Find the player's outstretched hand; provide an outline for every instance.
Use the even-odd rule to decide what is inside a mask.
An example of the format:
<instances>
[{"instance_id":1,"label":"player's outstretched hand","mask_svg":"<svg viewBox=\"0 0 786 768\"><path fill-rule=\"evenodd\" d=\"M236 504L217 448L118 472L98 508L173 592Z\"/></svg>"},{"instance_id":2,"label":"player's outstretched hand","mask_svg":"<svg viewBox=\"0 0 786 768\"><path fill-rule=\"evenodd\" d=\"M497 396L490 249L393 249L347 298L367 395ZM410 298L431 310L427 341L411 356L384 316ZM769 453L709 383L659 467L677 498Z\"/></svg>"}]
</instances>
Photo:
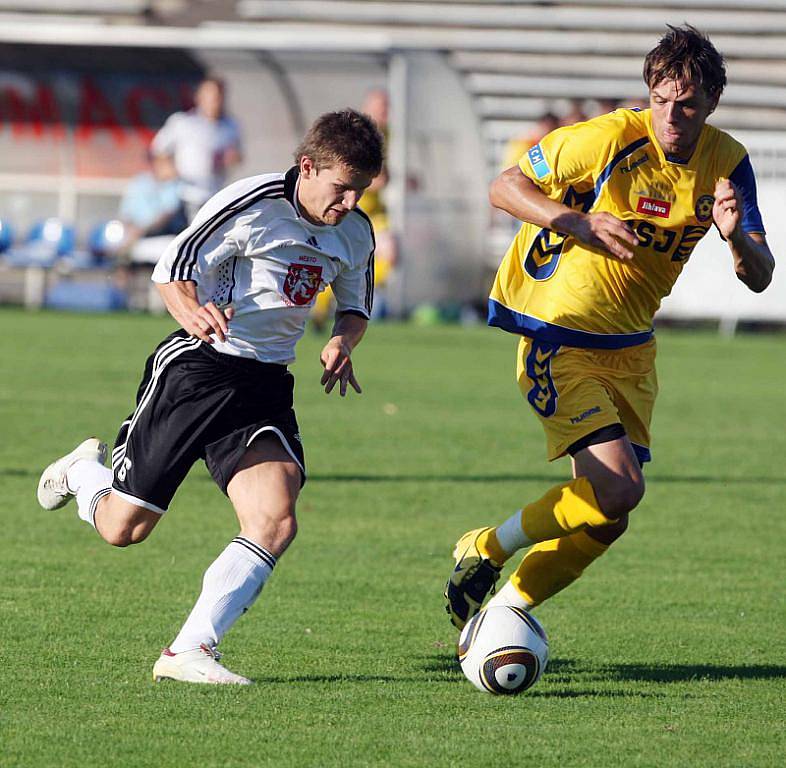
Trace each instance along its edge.
<instances>
[{"instance_id":1,"label":"player's outstretched hand","mask_svg":"<svg viewBox=\"0 0 786 768\"><path fill-rule=\"evenodd\" d=\"M182 318L181 324L188 333L210 344L214 344L213 334L223 343L226 339L226 334L228 330L228 324L234 313L234 308L230 307L223 309L217 308L213 302L208 302L204 305L199 306Z\"/></svg>"},{"instance_id":2,"label":"player's outstretched hand","mask_svg":"<svg viewBox=\"0 0 786 768\"><path fill-rule=\"evenodd\" d=\"M363 392L354 374L349 347L337 337L333 337L324 347L320 356L321 363L325 369L321 378L321 383L328 394L332 391L336 384L339 383L339 392L342 397L346 396L349 384L358 393Z\"/></svg>"},{"instance_id":3,"label":"player's outstretched hand","mask_svg":"<svg viewBox=\"0 0 786 768\"><path fill-rule=\"evenodd\" d=\"M603 251L612 257L622 261L632 260L634 256L633 247L637 246L639 241L630 224L619 219L607 212L600 212L592 214L588 214L581 219L581 224L572 234L581 242L589 246Z\"/></svg>"},{"instance_id":4,"label":"player's outstretched hand","mask_svg":"<svg viewBox=\"0 0 786 768\"><path fill-rule=\"evenodd\" d=\"M740 212L741 206L740 196L734 184L728 178L719 178L716 184L714 192L715 199L712 212L713 219L721 235L726 239L730 239L739 226L741 216Z\"/></svg>"}]
</instances>

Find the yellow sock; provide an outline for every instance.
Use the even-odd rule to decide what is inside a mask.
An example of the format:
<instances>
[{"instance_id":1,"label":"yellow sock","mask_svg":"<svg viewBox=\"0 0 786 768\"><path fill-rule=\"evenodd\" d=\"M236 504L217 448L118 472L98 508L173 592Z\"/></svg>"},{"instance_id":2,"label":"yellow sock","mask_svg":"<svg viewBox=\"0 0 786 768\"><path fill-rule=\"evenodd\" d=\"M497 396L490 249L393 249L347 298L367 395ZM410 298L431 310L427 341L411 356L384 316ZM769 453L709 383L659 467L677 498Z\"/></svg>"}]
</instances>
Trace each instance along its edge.
<instances>
[{"instance_id":1,"label":"yellow sock","mask_svg":"<svg viewBox=\"0 0 786 768\"><path fill-rule=\"evenodd\" d=\"M532 546L509 581L531 607L536 606L563 589L580 577L586 567L608 550L609 545L596 541L583 530L561 538L543 541Z\"/></svg>"},{"instance_id":2,"label":"yellow sock","mask_svg":"<svg viewBox=\"0 0 786 768\"><path fill-rule=\"evenodd\" d=\"M479 535L476 543L477 547L481 554L489 558L498 565L504 564L507 559L508 555L500 544L496 534L496 529L492 528L488 528Z\"/></svg>"},{"instance_id":3,"label":"yellow sock","mask_svg":"<svg viewBox=\"0 0 786 768\"><path fill-rule=\"evenodd\" d=\"M612 520L604 515L599 506L591 482L585 477L578 477L569 482L558 485L549 490L541 499L523 508L521 514L521 526L526 537L533 543L556 539L575 532L586 526L601 526L609 524Z\"/></svg>"}]
</instances>

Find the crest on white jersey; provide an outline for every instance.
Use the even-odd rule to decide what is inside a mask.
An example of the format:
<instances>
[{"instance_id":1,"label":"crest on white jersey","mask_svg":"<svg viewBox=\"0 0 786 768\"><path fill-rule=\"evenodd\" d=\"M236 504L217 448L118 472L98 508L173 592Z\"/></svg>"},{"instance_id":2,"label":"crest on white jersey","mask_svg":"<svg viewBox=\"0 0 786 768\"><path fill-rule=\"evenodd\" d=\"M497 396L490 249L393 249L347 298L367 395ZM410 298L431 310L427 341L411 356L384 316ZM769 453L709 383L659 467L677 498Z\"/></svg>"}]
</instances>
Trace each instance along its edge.
<instances>
[{"instance_id":1,"label":"crest on white jersey","mask_svg":"<svg viewBox=\"0 0 786 768\"><path fill-rule=\"evenodd\" d=\"M300 306L310 303L318 291L321 283L322 266L296 263L290 265L284 281L283 291L286 296L293 304Z\"/></svg>"}]
</instances>

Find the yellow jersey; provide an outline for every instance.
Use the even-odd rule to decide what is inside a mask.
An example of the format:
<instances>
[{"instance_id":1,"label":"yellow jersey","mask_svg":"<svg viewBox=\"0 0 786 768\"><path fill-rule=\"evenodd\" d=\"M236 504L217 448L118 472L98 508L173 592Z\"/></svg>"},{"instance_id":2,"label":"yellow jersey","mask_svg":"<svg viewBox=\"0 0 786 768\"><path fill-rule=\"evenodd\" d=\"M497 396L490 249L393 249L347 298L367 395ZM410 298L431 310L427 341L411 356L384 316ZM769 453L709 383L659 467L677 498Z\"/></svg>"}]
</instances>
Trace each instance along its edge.
<instances>
[{"instance_id":1,"label":"yellow jersey","mask_svg":"<svg viewBox=\"0 0 786 768\"><path fill-rule=\"evenodd\" d=\"M666 155L653 134L650 110L621 109L575 125L559 128L546 136L520 159L519 167L548 197L585 213L606 211L631 224L639 240L632 261L621 262L562 234L525 222L515 237L499 269L489 298L489 324L548 343L587 348L614 349L644 343L651 337L653 316L666 297L698 242L712 226L713 189L719 177L731 178L743 198L742 229L747 232L765 232L757 206L755 176L745 147L721 130L705 124L692 157L686 163Z\"/></svg>"}]
</instances>

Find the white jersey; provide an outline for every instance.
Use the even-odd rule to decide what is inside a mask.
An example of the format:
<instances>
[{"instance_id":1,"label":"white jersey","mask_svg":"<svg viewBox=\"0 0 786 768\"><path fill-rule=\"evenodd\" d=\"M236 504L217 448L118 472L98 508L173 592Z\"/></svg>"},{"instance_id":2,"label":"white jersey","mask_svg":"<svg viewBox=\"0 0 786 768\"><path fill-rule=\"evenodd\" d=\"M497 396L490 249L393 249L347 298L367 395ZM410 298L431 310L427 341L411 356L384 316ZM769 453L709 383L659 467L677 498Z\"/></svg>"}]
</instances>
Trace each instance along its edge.
<instances>
[{"instance_id":1,"label":"white jersey","mask_svg":"<svg viewBox=\"0 0 786 768\"><path fill-rule=\"evenodd\" d=\"M225 343L216 340L213 349L226 354L255 358L264 362L287 364L295 359L294 347L304 332L306 321L318 293L331 284L339 312L352 312L369 319L373 302L374 236L369 218L356 207L335 226L310 224L298 211L296 193L299 171L295 166L285 174L267 174L239 180L212 197L198 213L191 225L177 236L158 261L151 278L158 284L187 279L196 282L199 302L213 301L219 308L233 307L235 311Z\"/></svg>"}]
</instances>

